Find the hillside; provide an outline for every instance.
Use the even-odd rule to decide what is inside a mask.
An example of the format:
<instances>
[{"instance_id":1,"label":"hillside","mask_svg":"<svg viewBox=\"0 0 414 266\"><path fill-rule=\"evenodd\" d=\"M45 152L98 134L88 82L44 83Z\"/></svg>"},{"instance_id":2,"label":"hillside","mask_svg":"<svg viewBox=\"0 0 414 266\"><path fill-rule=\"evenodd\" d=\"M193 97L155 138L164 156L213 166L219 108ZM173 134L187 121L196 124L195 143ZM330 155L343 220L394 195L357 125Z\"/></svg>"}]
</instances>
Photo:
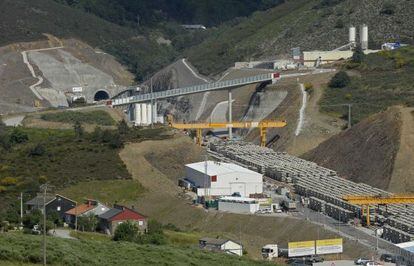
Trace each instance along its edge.
<instances>
[{"instance_id":1,"label":"hillside","mask_svg":"<svg viewBox=\"0 0 414 266\"><path fill-rule=\"evenodd\" d=\"M150 36L141 31L127 27L123 27L92 15L83 11L60 4L52 0L35 0L31 1L19 0L6 0L0 2L0 8L3 14L0 20L0 34L2 37L0 41L0 46L20 42L48 40L44 33L48 33L60 38L74 38L85 42L95 48L99 48L113 55L125 65L135 74L138 79L142 78L149 73L154 72L173 59L174 51L170 46L157 43L158 35Z\"/></svg>"},{"instance_id":2,"label":"hillside","mask_svg":"<svg viewBox=\"0 0 414 266\"><path fill-rule=\"evenodd\" d=\"M290 54L290 48L299 47L303 50L334 49L347 43L348 37L348 26L353 25L357 26L363 23L369 25L370 45L372 49L379 49L382 42L398 39L405 43L413 43L414 39L411 33L414 28L414 20L411 15L414 5L413 1L397 0L386 6L386 1L366 0L368 1L346 0L329 1L319 0L290 0L274 8L264 11L255 13L248 18L242 20L238 23L228 23L220 27L200 44L187 50L186 54L191 62L204 74L218 73L233 65L235 61L243 61L261 58L274 58L279 55Z\"/></svg>"},{"instance_id":3,"label":"hillside","mask_svg":"<svg viewBox=\"0 0 414 266\"><path fill-rule=\"evenodd\" d=\"M362 182L379 188L396 192L414 192L414 186L411 178L413 171L410 162L414 159L412 151L411 142L414 135L413 125L414 123L413 108L392 107L386 111L369 117L363 120L348 130L344 131L337 135L322 143L316 148L302 157L315 162L328 168L336 170L342 177L358 182Z\"/></svg>"},{"instance_id":4,"label":"hillside","mask_svg":"<svg viewBox=\"0 0 414 266\"><path fill-rule=\"evenodd\" d=\"M321 107L321 111L337 117L341 117L347 119L347 107L342 105L352 103L352 122L355 123L368 116L385 110L389 107L395 105L414 106L414 47L410 46L392 51L384 51L366 56L361 64L347 63L341 67L347 72L352 82L343 88L326 88L323 96L320 102Z\"/></svg>"},{"instance_id":5,"label":"hillside","mask_svg":"<svg viewBox=\"0 0 414 266\"><path fill-rule=\"evenodd\" d=\"M214 253L204 252L194 248L180 248L172 246L166 246L142 245L126 242L83 240L71 240L47 237L48 249L48 264L55 265L210 265L214 264L227 265L266 265L266 263L249 260L229 255ZM14 233L2 233L0 236L0 264L10 262L6 265L27 265L37 265L42 262L41 245L41 237L37 236Z\"/></svg>"}]
</instances>

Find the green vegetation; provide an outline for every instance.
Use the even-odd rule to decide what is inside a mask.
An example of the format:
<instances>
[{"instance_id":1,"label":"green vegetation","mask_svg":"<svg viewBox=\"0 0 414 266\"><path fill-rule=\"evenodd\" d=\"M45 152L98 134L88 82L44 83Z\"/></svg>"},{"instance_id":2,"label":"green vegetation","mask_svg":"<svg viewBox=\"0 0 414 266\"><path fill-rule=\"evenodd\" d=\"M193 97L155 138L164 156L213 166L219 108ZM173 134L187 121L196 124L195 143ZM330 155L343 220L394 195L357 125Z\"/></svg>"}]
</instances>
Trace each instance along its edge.
<instances>
[{"instance_id":1,"label":"green vegetation","mask_svg":"<svg viewBox=\"0 0 414 266\"><path fill-rule=\"evenodd\" d=\"M60 191L59 193L80 202L85 198L85 196L95 199L98 199L102 202L107 203L111 203L116 202L120 204L125 204L136 201L139 196L144 192L145 192L145 188L137 181L133 180L101 180L97 181L79 182L79 183L66 188Z\"/></svg>"},{"instance_id":2,"label":"green vegetation","mask_svg":"<svg viewBox=\"0 0 414 266\"><path fill-rule=\"evenodd\" d=\"M79 8L112 22L120 25L137 26L151 26L168 21L173 21L178 23L197 24L203 24L207 26L218 25L225 21L233 19L237 17L247 16L257 10L264 10L284 2L283 0L217 0L213 1L205 0L161 0L153 1L141 0L127 1L119 0L111 1L105 0L101 1L87 0L54 0L68 5Z\"/></svg>"},{"instance_id":3,"label":"green vegetation","mask_svg":"<svg viewBox=\"0 0 414 266\"><path fill-rule=\"evenodd\" d=\"M164 234L165 234L167 238L169 243L175 246L180 246L185 247L194 246L198 245L198 242L200 238L204 237L204 235L200 233L194 232L184 232L168 230L164 230Z\"/></svg>"},{"instance_id":4,"label":"green vegetation","mask_svg":"<svg viewBox=\"0 0 414 266\"><path fill-rule=\"evenodd\" d=\"M0 146L0 221L6 220L14 224L19 221L18 212L18 201L17 196L20 191L25 192L23 200L27 200L35 194L39 189L40 184L47 182L54 186L55 192L66 188L78 198L75 191L68 188L81 182L83 186L80 191L90 191L104 200L114 196L108 193L120 193L118 198L122 201L127 201L135 198L145 190L137 181L133 181L128 171L117 153L125 141L137 142L150 139L165 139L170 137L165 128L150 129L132 128L124 128L121 123L117 130L103 130L97 129L92 133L85 133L79 125L73 130L60 130L25 128L3 129L3 133L0 137L1 143L10 143L6 147Z\"/></svg>"},{"instance_id":5,"label":"green vegetation","mask_svg":"<svg viewBox=\"0 0 414 266\"><path fill-rule=\"evenodd\" d=\"M355 123L368 116L375 113L386 110L389 106L396 105L414 106L414 47L406 47L392 51L384 51L374 54L370 54L365 57L363 62L357 67L352 69L353 73L350 84L343 88L327 88L321 102L321 110L343 118L347 118L347 107L338 105L352 103L352 121Z\"/></svg>"},{"instance_id":6,"label":"green vegetation","mask_svg":"<svg viewBox=\"0 0 414 266\"><path fill-rule=\"evenodd\" d=\"M162 224L152 219L148 221L147 232L140 232L138 225L136 223L128 221L117 226L114 235L114 241L125 241L132 242L140 244L165 245L167 242L166 237L165 237Z\"/></svg>"},{"instance_id":7,"label":"green vegetation","mask_svg":"<svg viewBox=\"0 0 414 266\"><path fill-rule=\"evenodd\" d=\"M331 88L343 88L349 85L351 81L349 76L348 75L345 71L341 71L337 73L331 78L331 79L328 85Z\"/></svg>"},{"instance_id":8,"label":"green vegetation","mask_svg":"<svg viewBox=\"0 0 414 266\"><path fill-rule=\"evenodd\" d=\"M129 242L120 242L101 240L69 240L51 237L47 237L48 245L48 262L52 265L261 265L266 263L249 260L229 255L201 251L196 248L179 248L167 245L162 246L150 245L141 245ZM39 263L42 261L41 248L41 237L37 236L12 233L0 234L0 261L7 261L13 264L26 263Z\"/></svg>"},{"instance_id":9,"label":"green vegetation","mask_svg":"<svg viewBox=\"0 0 414 266\"><path fill-rule=\"evenodd\" d=\"M115 124L115 122L110 115L106 112L101 110L85 112L72 111L68 111L51 113L42 114L41 119L48 121L68 123L76 123L74 122L94 124L106 126L110 126Z\"/></svg>"}]
</instances>

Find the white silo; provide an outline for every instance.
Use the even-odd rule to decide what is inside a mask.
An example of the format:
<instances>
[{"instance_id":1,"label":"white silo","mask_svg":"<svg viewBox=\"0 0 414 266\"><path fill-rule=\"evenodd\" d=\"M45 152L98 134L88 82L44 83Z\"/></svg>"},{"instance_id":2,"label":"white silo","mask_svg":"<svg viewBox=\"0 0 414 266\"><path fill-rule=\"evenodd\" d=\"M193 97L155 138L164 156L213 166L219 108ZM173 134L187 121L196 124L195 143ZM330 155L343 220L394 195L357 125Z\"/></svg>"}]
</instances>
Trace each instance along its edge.
<instances>
[{"instance_id":1,"label":"white silo","mask_svg":"<svg viewBox=\"0 0 414 266\"><path fill-rule=\"evenodd\" d=\"M351 44L355 44L356 42L356 28L353 26L352 25L349 29L349 43Z\"/></svg>"},{"instance_id":2,"label":"white silo","mask_svg":"<svg viewBox=\"0 0 414 266\"><path fill-rule=\"evenodd\" d=\"M141 124L144 125L148 125L148 122L147 117L148 119L147 112L147 104L141 104Z\"/></svg>"},{"instance_id":3,"label":"white silo","mask_svg":"<svg viewBox=\"0 0 414 266\"><path fill-rule=\"evenodd\" d=\"M135 124L137 125L141 125L141 104L137 103L136 105L135 103Z\"/></svg>"},{"instance_id":4,"label":"white silo","mask_svg":"<svg viewBox=\"0 0 414 266\"><path fill-rule=\"evenodd\" d=\"M360 32L361 43L361 47L363 50L367 50L368 48L368 26L365 24L364 23L361 27Z\"/></svg>"}]
</instances>

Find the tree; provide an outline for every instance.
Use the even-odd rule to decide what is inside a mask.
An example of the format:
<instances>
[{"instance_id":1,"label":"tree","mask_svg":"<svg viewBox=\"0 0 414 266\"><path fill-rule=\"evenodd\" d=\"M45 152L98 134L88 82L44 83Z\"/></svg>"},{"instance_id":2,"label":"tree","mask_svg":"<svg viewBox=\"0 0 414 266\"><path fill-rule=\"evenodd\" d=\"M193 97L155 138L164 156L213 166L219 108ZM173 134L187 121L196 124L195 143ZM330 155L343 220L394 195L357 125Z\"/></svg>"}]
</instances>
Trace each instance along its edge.
<instances>
[{"instance_id":1,"label":"tree","mask_svg":"<svg viewBox=\"0 0 414 266\"><path fill-rule=\"evenodd\" d=\"M136 240L138 235L139 235L139 229L136 223L130 222L132 221L127 221L117 226L116 231L115 229L114 238L112 238L116 241L129 241L131 242Z\"/></svg>"},{"instance_id":2,"label":"tree","mask_svg":"<svg viewBox=\"0 0 414 266\"><path fill-rule=\"evenodd\" d=\"M117 124L118 131L120 135L125 135L127 134L129 129L127 124L125 120L123 118L120 122L119 120L118 126Z\"/></svg>"},{"instance_id":3,"label":"tree","mask_svg":"<svg viewBox=\"0 0 414 266\"><path fill-rule=\"evenodd\" d=\"M82 138L84 134L84 130L80 122L78 121L77 120L74 124L75 137L78 139L81 139Z\"/></svg>"},{"instance_id":4,"label":"tree","mask_svg":"<svg viewBox=\"0 0 414 266\"><path fill-rule=\"evenodd\" d=\"M98 224L98 220L96 216L92 213L90 213L90 214L86 216L82 216L78 217L78 225L83 231L87 231L92 232L96 231L97 226Z\"/></svg>"},{"instance_id":5,"label":"tree","mask_svg":"<svg viewBox=\"0 0 414 266\"><path fill-rule=\"evenodd\" d=\"M30 157L39 156L41 156L45 154L46 153L46 149L44 144L43 143L39 143L34 146L34 147L30 149L29 154Z\"/></svg>"},{"instance_id":6,"label":"tree","mask_svg":"<svg viewBox=\"0 0 414 266\"><path fill-rule=\"evenodd\" d=\"M24 227L31 229L32 229L34 225L40 225L40 222L43 221L42 214L42 212L38 209L32 211L28 214L23 217L23 223Z\"/></svg>"},{"instance_id":7,"label":"tree","mask_svg":"<svg viewBox=\"0 0 414 266\"><path fill-rule=\"evenodd\" d=\"M351 81L349 76L348 75L345 71L341 71L339 72L333 76L328 85L329 87L334 88L343 88L350 84Z\"/></svg>"},{"instance_id":8,"label":"tree","mask_svg":"<svg viewBox=\"0 0 414 266\"><path fill-rule=\"evenodd\" d=\"M361 46L359 45L357 45L352 56L352 61L353 63L357 63L359 64L363 62L365 58L365 55L363 51Z\"/></svg>"}]
</instances>

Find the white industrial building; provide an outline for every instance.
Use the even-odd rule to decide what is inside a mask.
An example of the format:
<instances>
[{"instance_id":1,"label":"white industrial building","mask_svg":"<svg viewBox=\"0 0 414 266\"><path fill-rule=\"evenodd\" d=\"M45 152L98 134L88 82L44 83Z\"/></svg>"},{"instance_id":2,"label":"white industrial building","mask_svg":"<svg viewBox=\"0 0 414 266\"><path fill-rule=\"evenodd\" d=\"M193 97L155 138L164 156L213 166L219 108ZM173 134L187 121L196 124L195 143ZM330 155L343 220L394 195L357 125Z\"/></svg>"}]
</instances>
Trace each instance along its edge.
<instances>
[{"instance_id":1,"label":"white industrial building","mask_svg":"<svg viewBox=\"0 0 414 266\"><path fill-rule=\"evenodd\" d=\"M186 179L190 181L197 190L197 196L227 196L232 195L239 192L242 197L247 197L251 194L263 193L263 176L260 174L235 164L229 163L224 163L212 161L205 161L185 165L185 169Z\"/></svg>"},{"instance_id":2,"label":"white industrial building","mask_svg":"<svg viewBox=\"0 0 414 266\"><path fill-rule=\"evenodd\" d=\"M260 208L260 204L259 204L258 200L250 198L239 197L235 197L227 196L228 197L223 197L219 199L218 204L218 210L221 211L229 212L234 213L249 214L253 214L257 212Z\"/></svg>"}]
</instances>

